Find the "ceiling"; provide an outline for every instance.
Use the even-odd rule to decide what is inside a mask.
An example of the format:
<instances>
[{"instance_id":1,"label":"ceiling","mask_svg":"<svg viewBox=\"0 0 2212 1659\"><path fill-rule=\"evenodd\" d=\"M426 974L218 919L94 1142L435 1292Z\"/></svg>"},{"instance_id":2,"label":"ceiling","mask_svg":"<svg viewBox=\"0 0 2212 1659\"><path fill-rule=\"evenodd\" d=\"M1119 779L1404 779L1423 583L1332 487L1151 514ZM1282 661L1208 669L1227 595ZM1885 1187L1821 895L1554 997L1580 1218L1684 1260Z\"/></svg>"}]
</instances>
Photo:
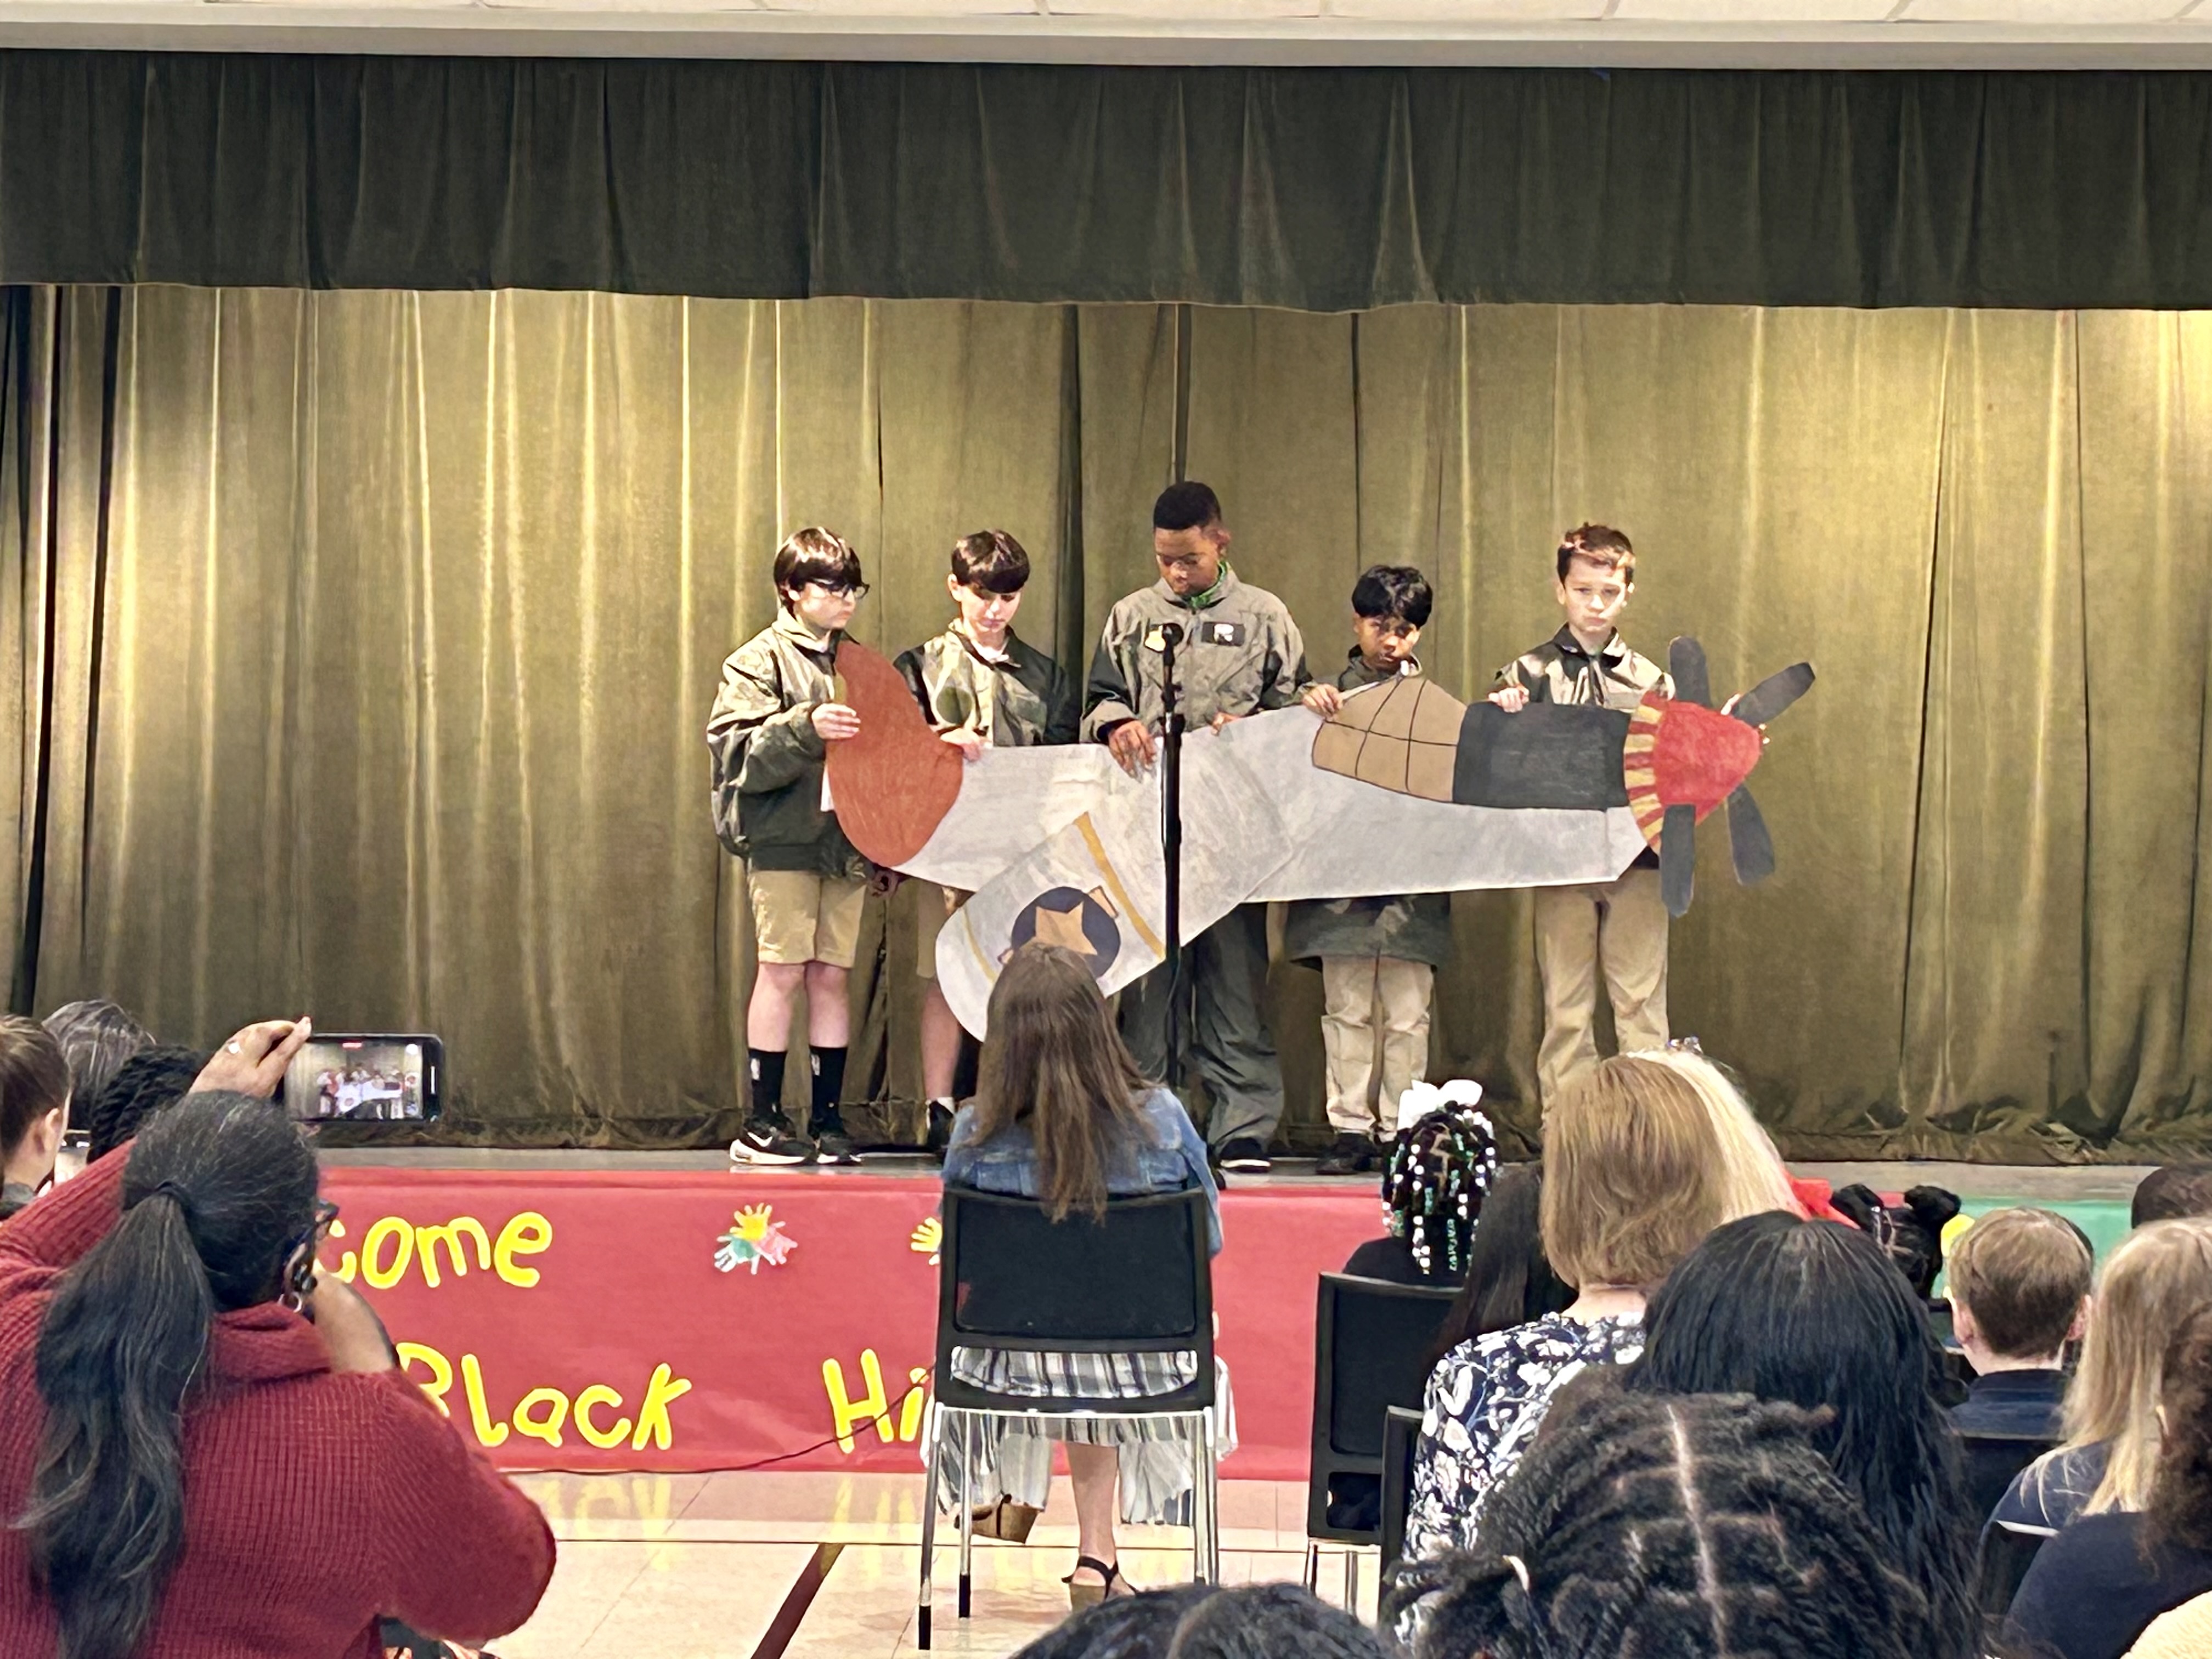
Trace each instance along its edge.
<instances>
[{"instance_id":1,"label":"ceiling","mask_svg":"<svg viewBox=\"0 0 2212 1659\"><path fill-rule=\"evenodd\" d=\"M0 46L307 51L1174 64L1659 65L1756 67L2212 68L2212 0L0 0Z\"/></svg>"}]
</instances>

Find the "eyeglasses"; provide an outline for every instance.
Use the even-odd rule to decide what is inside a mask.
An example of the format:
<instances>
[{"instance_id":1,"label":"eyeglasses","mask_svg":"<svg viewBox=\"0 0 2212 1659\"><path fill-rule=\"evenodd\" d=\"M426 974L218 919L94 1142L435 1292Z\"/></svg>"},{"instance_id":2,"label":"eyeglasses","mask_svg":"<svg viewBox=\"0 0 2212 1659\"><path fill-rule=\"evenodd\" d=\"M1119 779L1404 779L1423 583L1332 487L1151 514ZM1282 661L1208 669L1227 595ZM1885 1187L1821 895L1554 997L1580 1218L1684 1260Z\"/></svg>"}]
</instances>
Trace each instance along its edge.
<instances>
[{"instance_id":1,"label":"eyeglasses","mask_svg":"<svg viewBox=\"0 0 2212 1659\"><path fill-rule=\"evenodd\" d=\"M1669 1040L1665 1046L1667 1051L1702 1055L1702 1048L1698 1039L1694 1034Z\"/></svg>"},{"instance_id":2,"label":"eyeglasses","mask_svg":"<svg viewBox=\"0 0 2212 1659\"><path fill-rule=\"evenodd\" d=\"M871 585L864 581L848 585L837 583L826 582L817 580L810 581L809 586L830 597L849 597L856 603L866 597L871 590Z\"/></svg>"},{"instance_id":3,"label":"eyeglasses","mask_svg":"<svg viewBox=\"0 0 2212 1659\"><path fill-rule=\"evenodd\" d=\"M319 1197L314 1202L312 1236L319 1242L327 1237L330 1229L340 1216L340 1208L337 1204Z\"/></svg>"}]
</instances>

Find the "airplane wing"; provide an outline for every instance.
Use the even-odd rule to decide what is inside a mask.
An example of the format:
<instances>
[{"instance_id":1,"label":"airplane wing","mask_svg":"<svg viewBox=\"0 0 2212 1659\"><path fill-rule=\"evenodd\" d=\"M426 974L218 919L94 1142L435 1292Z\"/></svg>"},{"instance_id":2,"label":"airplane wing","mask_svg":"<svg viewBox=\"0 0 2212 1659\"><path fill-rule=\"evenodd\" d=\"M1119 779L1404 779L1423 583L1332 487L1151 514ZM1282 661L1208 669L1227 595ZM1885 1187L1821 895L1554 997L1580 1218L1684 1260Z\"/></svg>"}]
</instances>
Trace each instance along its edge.
<instances>
[{"instance_id":1,"label":"airplane wing","mask_svg":"<svg viewBox=\"0 0 2212 1659\"><path fill-rule=\"evenodd\" d=\"M1182 796L1185 826L1180 930L1188 942L1241 902L1611 880L1626 869L1646 845L1631 810L1476 808L1403 794L1315 767L1311 756L1321 719L1300 707L1255 716L1185 738ZM1022 827L1060 820L1042 841L999 868L945 926L938 940L938 983L962 1024L980 1036L1000 962L1032 938L1077 950L1110 994L1163 962L1164 914L1158 772L1132 781L1106 757L1112 776L1079 783L1041 763L1054 750L1003 751L1006 759L1035 757L1024 769L995 768L988 810L969 814L966 793L912 867L981 870L987 855L969 850L969 842L1000 846L1037 833ZM1057 775L1062 785L1051 805L1018 793L1017 775L1030 784ZM969 781L980 781L988 752L967 769Z\"/></svg>"}]
</instances>

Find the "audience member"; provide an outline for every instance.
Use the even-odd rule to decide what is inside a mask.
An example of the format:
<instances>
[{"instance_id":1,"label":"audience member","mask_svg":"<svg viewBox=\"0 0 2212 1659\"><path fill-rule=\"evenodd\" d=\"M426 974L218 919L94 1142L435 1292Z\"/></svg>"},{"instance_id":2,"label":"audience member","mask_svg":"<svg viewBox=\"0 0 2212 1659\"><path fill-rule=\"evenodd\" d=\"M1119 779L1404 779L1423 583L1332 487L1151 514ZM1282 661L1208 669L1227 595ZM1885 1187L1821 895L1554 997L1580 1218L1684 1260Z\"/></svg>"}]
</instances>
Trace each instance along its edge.
<instances>
[{"instance_id":1,"label":"audience member","mask_svg":"<svg viewBox=\"0 0 2212 1659\"><path fill-rule=\"evenodd\" d=\"M1976 1220L1954 1249L1948 1268L1954 1334L1976 1374L1966 1401L1953 1410L1953 1421L1962 1433L2037 1435L2057 1439L2066 1382L2063 1351L2084 1334L2094 1262L2092 1249L2078 1228L2049 1210L2021 1207L1993 1212Z\"/></svg>"},{"instance_id":2,"label":"audience member","mask_svg":"<svg viewBox=\"0 0 2212 1659\"><path fill-rule=\"evenodd\" d=\"M2159 1408L2168 1340L2191 1313L2212 1302L2212 1218L2156 1221L2130 1234L2111 1255L2096 1284L2079 1367L2062 1412L2064 1443L2021 1472L1995 1510L1993 1519L2028 1526L2061 1528L2081 1516L2142 1510L2148 1502L2159 1452Z\"/></svg>"},{"instance_id":3,"label":"audience member","mask_svg":"<svg viewBox=\"0 0 2212 1659\"><path fill-rule=\"evenodd\" d=\"M1384 1650L1376 1636L1351 1615L1322 1602L1300 1586L1276 1582L1229 1589L1200 1583L1121 1597L1073 1614L1050 1633L1019 1650L1015 1659L1382 1659Z\"/></svg>"},{"instance_id":4,"label":"audience member","mask_svg":"<svg viewBox=\"0 0 2212 1659\"><path fill-rule=\"evenodd\" d=\"M191 1091L210 1057L197 1051L175 1046L154 1046L125 1060L98 1096L84 1103L83 1126L88 1133L88 1162L95 1161L132 1139L152 1115L172 1106Z\"/></svg>"},{"instance_id":5,"label":"audience member","mask_svg":"<svg viewBox=\"0 0 2212 1659\"><path fill-rule=\"evenodd\" d=\"M1923 1304L1933 1298L1933 1287L1943 1267L1942 1236L1944 1228L1961 1210L1957 1194L1925 1184L1906 1190L1900 1203L1892 1205L1881 1194L1862 1184L1854 1184L1834 1193L1832 1202L1839 1217L1875 1238L1895 1262Z\"/></svg>"},{"instance_id":6,"label":"audience member","mask_svg":"<svg viewBox=\"0 0 2212 1659\"><path fill-rule=\"evenodd\" d=\"M2136 1186L2131 1201L2130 1227L2139 1228L2152 1221L2212 1215L2212 1164L2166 1165L2154 1170Z\"/></svg>"},{"instance_id":7,"label":"audience member","mask_svg":"<svg viewBox=\"0 0 2212 1659\"><path fill-rule=\"evenodd\" d=\"M1647 1056L1671 1066L1689 1083L1709 1115L1719 1143L1729 1189L1729 1208L1738 1216L1778 1209L1805 1217L1841 1221L1849 1219L1831 1206L1828 1182L1790 1175L1772 1140L1728 1070L1704 1054L1694 1037L1676 1040Z\"/></svg>"},{"instance_id":8,"label":"audience member","mask_svg":"<svg viewBox=\"0 0 2212 1659\"><path fill-rule=\"evenodd\" d=\"M2165 1422L2146 1509L2086 1515L2067 1525L2039 1551L2012 1604L2008 1637L2032 1652L2055 1659L2121 1659L2154 1618L2212 1589L2212 1308L2200 1308L2175 1334L2164 1355L2159 1411Z\"/></svg>"},{"instance_id":9,"label":"audience member","mask_svg":"<svg viewBox=\"0 0 2212 1659\"><path fill-rule=\"evenodd\" d=\"M1344 1273L1401 1284L1457 1286L1467 1281L1469 1260L1487 1193L1498 1169L1495 1137L1486 1115L1469 1106L1447 1105L1429 1112L1395 1135L1387 1154L1382 1189L1389 1236L1360 1243L1345 1264Z\"/></svg>"},{"instance_id":10,"label":"audience member","mask_svg":"<svg viewBox=\"0 0 2212 1659\"><path fill-rule=\"evenodd\" d=\"M1204 1188L1213 1208L1212 1246L1219 1250L1218 1204L1203 1144L1173 1093L1144 1079L1119 1036L1097 981L1081 959L1066 948L1030 945L1013 954L991 993L975 1098L958 1112L946 1152L945 1183L1041 1200L1055 1222L1077 1213L1103 1217L1109 1195ZM1084 1418L1036 1424L1003 1419L990 1423L967 1490L1002 1495L975 1520L986 1535L1024 1539L1047 1498L1054 1440L1065 1442L1079 1533L1078 1567L1067 1581L1073 1606L1134 1593L1118 1569L1115 1534L1116 1481L1122 1514L1131 1521L1164 1521L1180 1514L1192 1485L1191 1452L1181 1431L1159 1420ZM955 1348L951 1359L956 1376L1000 1392L1038 1397L1134 1398L1175 1392L1193 1382L1197 1355L1054 1353ZM945 1467L957 1470L955 1449L945 1448Z\"/></svg>"},{"instance_id":11,"label":"audience member","mask_svg":"<svg viewBox=\"0 0 2212 1659\"><path fill-rule=\"evenodd\" d=\"M14 1215L51 1184L68 1121L70 1100L69 1071L59 1044L43 1027L26 1018L0 1016L0 1219Z\"/></svg>"},{"instance_id":12,"label":"audience member","mask_svg":"<svg viewBox=\"0 0 2212 1659\"><path fill-rule=\"evenodd\" d=\"M1729 1214L1719 1148L1706 1111L1680 1073L1649 1057L1629 1054L1596 1061L1563 1089L1547 1115L1541 1225L1545 1252L1561 1278L1577 1287L1577 1300L1563 1312L1466 1342L1440 1360L1428 1382L1405 1545L1407 1559L1417 1559L1472 1545L1486 1497L1523 1454L1557 1389L1585 1366L1634 1359L1641 1350L1644 1296L1698 1241Z\"/></svg>"},{"instance_id":13,"label":"audience member","mask_svg":"<svg viewBox=\"0 0 2212 1659\"><path fill-rule=\"evenodd\" d=\"M1723 1225L1691 1252L1653 1297L1645 1321L1644 1356L1622 1381L1629 1392L1670 1395L1743 1394L1814 1410L1809 1435L1884 1540L1890 1556L1920 1587L1931 1623L1926 1655L1960 1659L1972 1653L1978 1628L1973 1586L1974 1534L1981 1518L1966 1498L1958 1442L1936 1392L1944 1363L1920 1302L1876 1243L1851 1227L1767 1212Z\"/></svg>"},{"instance_id":14,"label":"audience member","mask_svg":"<svg viewBox=\"0 0 2212 1659\"><path fill-rule=\"evenodd\" d=\"M0 1651L97 1659L176 1653L359 1653L370 1646L380 1613L476 1642L526 1619L550 1578L555 1547L543 1517L401 1374L375 1316L348 1285L315 1273L316 1244L331 1211L317 1201L315 1158L294 1125L267 1100L206 1091L152 1121L125 1156L100 1162L0 1232L0 1507L15 1522L0 1538ZM242 1030L209 1066L202 1081L273 1091L307 1026L273 1021Z\"/></svg>"},{"instance_id":15,"label":"audience member","mask_svg":"<svg viewBox=\"0 0 2212 1659\"><path fill-rule=\"evenodd\" d=\"M2154 1620L2128 1653L2128 1659L2203 1659L2212 1651L2212 1592L2194 1597Z\"/></svg>"},{"instance_id":16,"label":"audience member","mask_svg":"<svg viewBox=\"0 0 2212 1659\"><path fill-rule=\"evenodd\" d=\"M1929 1622L1924 1598L1808 1438L1815 1414L1740 1396L1614 1396L1567 1404L1487 1507L1480 1549L1401 1569L1386 1601L1385 1618L1419 1630L1419 1659L1724 1659L1753 1655L1802 1659L1927 1659Z\"/></svg>"},{"instance_id":17,"label":"audience member","mask_svg":"<svg viewBox=\"0 0 2212 1659\"><path fill-rule=\"evenodd\" d=\"M1576 1301L1575 1290L1559 1277L1544 1252L1540 1218L1542 1165L1534 1162L1502 1170L1487 1194L1470 1255L1467 1279L1443 1322L1430 1368L1466 1341L1560 1314Z\"/></svg>"},{"instance_id":18,"label":"audience member","mask_svg":"<svg viewBox=\"0 0 2212 1659\"><path fill-rule=\"evenodd\" d=\"M108 999L89 999L64 1003L47 1015L42 1024L60 1046L69 1070L71 1097L81 1110L87 1109L126 1060L155 1043L153 1036L125 1008Z\"/></svg>"}]
</instances>

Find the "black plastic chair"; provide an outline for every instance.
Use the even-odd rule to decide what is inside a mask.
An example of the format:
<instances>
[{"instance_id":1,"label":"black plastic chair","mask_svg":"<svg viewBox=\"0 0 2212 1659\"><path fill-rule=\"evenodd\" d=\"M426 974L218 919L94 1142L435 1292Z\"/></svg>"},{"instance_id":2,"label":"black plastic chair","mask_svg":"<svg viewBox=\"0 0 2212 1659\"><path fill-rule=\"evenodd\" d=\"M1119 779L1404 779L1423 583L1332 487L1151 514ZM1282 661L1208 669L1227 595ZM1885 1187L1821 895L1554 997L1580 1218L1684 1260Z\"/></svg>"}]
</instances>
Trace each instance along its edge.
<instances>
[{"instance_id":1,"label":"black plastic chair","mask_svg":"<svg viewBox=\"0 0 2212 1659\"><path fill-rule=\"evenodd\" d=\"M975 1460L977 1427L996 1419L1175 1418L1190 1433L1194 1457L1192 1514L1194 1581L1218 1582L1218 1547L1214 1434L1215 1370L1207 1195L1200 1190L1110 1200L1103 1222L1077 1213L1055 1224L1033 1200L951 1187L945 1189L934 1378L935 1421L924 1494L917 1647L930 1647L934 1539L942 1451L954 1434L961 1437L961 1488L956 1495L959 1549L958 1617L970 1616L973 1496L965 1487ZM951 1364L955 1348L1067 1353L1192 1353L1197 1358L1194 1381L1174 1393L1137 1399L1041 1397L999 1394L960 1380Z\"/></svg>"},{"instance_id":2,"label":"black plastic chair","mask_svg":"<svg viewBox=\"0 0 2212 1659\"><path fill-rule=\"evenodd\" d=\"M1455 1289L1406 1285L1339 1273L1320 1275L1317 1292L1314 1403L1310 1453L1308 1539L1371 1547L1379 1544L1385 1413L1392 1407L1419 1405L1429 1372L1428 1355L1457 1292ZM1346 1606L1355 1606L1357 1593L1355 1557L1346 1555ZM1310 1589L1318 1573L1318 1551L1310 1544L1306 1578Z\"/></svg>"},{"instance_id":3,"label":"black plastic chair","mask_svg":"<svg viewBox=\"0 0 2212 1659\"><path fill-rule=\"evenodd\" d=\"M1973 1516L1987 1522L2020 1472L2058 1443L2047 1435L1977 1432L1962 1433L1964 1471Z\"/></svg>"},{"instance_id":4,"label":"black plastic chair","mask_svg":"<svg viewBox=\"0 0 2212 1659\"><path fill-rule=\"evenodd\" d=\"M1401 1560L1413 1481L1414 1464L1423 1419L1420 1411L1393 1407L1386 1415L1384 1462L1380 1544L1383 1571Z\"/></svg>"},{"instance_id":5,"label":"black plastic chair","mask_svg":"<svg viewBox=\"0 0 2212 1659\"><path fill-rule=\"evenodd\" d=\"M2045 1541L2056 1534L2054 1529L2007 1522L1992 1522L1983 1530L1978 1571L1978 1600L1986 1630L1993 1635L1999 1632L2020 1586Z\"/></svg>"}]
</instances>

